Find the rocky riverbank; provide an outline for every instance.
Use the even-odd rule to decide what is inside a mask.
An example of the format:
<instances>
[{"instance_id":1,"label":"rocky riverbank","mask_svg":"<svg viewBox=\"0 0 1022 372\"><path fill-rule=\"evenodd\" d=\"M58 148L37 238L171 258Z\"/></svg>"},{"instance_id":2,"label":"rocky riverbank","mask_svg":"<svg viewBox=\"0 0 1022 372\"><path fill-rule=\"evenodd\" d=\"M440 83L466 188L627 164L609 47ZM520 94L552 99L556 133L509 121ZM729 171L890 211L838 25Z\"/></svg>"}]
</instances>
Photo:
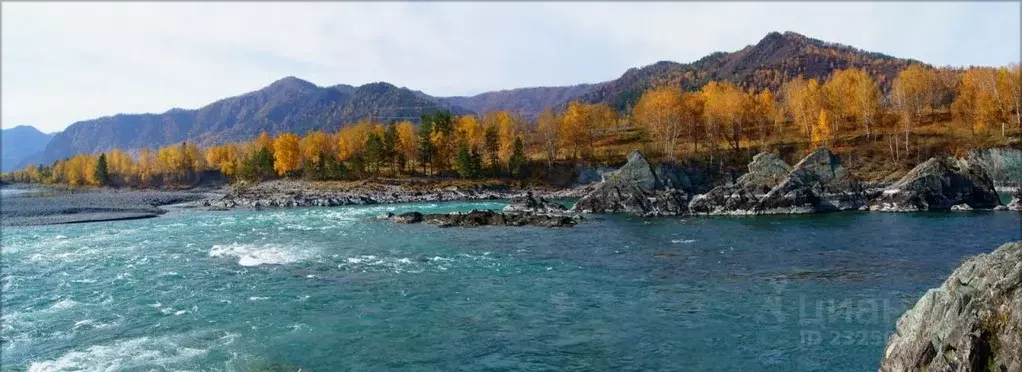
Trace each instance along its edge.
<instances>
[{"instance_id":1,"label":"rocky riverbank","mask_svg":"<svg viewBox=\"0 0 1022 372\"><path fill-rule=\"evenodd\" d=\"M1022 371L1022 243L1008 243L989 254L980 255L969 259L959 266L939 288L931 289L909 310L897 322L896 332L889 338L880 366L879 371Z\"/></svg>"},{"instance_id":2,"label":"rocky riverbank","mask_svg":"<svg viewBox=\"0 0 1022 372\"><path fill-rule=\"evenodd\" d=\"M389 183L380 181L314 182L290 180L277 180L250 185L236 185L228 187L222 194L203 201L199 206L213 210L225 210L237 208L279 208L403 203L508 199L530 191L553 198L571 198L587 191L584 186L572 189L536 188L528 189L504 185L451 185L420 183L408 181L393 181Z\"/></svg>"},{"instance_id":3,"label":"rocky riverbank","mask_svg":"<svg viewBox=\"0 0 1022 372\"><path fill-rule=\"evenodd\" d=\"M671 181L691 179L684 171L670 163L653 166L637 151L628 156L628 162L617 171L610 173L573 207L573 211L584 213L610 213L621 212L644 216L693 214L722 215L802 214L852 210L896 212L950 210L1004 210L989 174L981 162L967 159L933 158L919 165L897 182L889 185L869 184L860 180L849 171L838 156L826 148L819 148L805 157L793 167L771 153L757 154L748 166L749 171L735 182L717 186L704 193L695 193L691 183Z\"/></svg>"}]
</instances>

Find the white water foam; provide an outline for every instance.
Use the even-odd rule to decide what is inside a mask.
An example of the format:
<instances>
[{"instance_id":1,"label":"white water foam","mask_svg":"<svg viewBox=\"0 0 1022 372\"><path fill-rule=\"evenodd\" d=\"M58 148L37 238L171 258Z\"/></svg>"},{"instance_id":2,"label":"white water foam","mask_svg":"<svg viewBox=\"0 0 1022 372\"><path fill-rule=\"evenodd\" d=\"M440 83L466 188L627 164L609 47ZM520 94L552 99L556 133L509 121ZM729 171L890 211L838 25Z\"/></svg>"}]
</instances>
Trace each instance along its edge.
<instances>
[{"instance_id":1,"label":"white water foam","mask_svg":"<svg viewBox=\"0 0 1022 372\"><path fill-rule=\"evenodd\" d=\"M69 370L82 371L141 370L146 370L159 366L164 367L192 359L204 354L209 350L184 347L167 338L157 338L144 337L111 343L107 345L95 345L83 350L70 351L53 360L32 362L27 371L34 372L65 371Z\"/></svg>"},{"instance_id":2,"label":"white water foam","mask_svg":"<svg viewBox=\"0 0 1022 372\"><path fill-rule=\"evenodd\" d=\"M696 241L697 240L691 239L674 239L676 240L671 240L671 243L676 244L690 244Z\"/></svg>"},{"instance_id":3,"label":"white water foam","mask_svg":"<svg viewBox=\"0 0 1022 372\"><path fill-rule=\"evenodd\" d=\"M75 301L70 299L62 299L49 307L48 309L52 311L63 310L72 308L79 303Z\"/></svg>"},{"instance_id":4,"label":"white water foam","mask_svg":"<svg viewBox=\"0 0 1022 372\"><path fill-rule=\"evenodd\" d=\"M266 264L275 265L283 265L297 262L301 259L293 248L286 247L281 245L268 244L264 245L246 244L233 243L228 245L214 245L209 252L209 257L234 257L238 258L237 263L242 266L257 266Z\"/></svg>"}]
</instances>

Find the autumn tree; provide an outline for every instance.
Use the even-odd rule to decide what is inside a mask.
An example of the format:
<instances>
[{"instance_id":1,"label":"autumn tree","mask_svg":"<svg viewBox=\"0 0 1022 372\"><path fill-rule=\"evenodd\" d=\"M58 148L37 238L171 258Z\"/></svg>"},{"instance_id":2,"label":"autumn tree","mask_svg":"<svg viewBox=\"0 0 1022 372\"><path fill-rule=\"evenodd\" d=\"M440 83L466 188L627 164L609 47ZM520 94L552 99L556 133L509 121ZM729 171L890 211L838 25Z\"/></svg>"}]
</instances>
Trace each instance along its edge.
<instances>
[{"instance_id":1,"label":"autumn tree","mask_svg":"<svg viewBox=\"0 0 1022 372\"><path fill-rule=\"evenodd\" d=\"M682 135L683 128L682 119L684 103L682 94L678 89L670 87L661 87L648 90L642 95L633 110L633 116L652 136L668 159L673 161L675 157L675 152L678 138Z\"/></svg>"},{"instance_id":2,"label":"autumn tree","mask_svg":"<svg viewBox=\"0 0 1022 372\"><path fill-rule=\"evenodd\" d=\"M705 109L705 115L707 119L707 130L714 134L711 138L716 138L718 134L725 139L733 150L739 150L743 134L746 110L750 105L746 102L751 99L740 88L729 82L718 83L712 82L703 87L702 92L706 98Z\"/></svg>"},{"instance_id":3,"label":"autumn tree","mask_svg":"<svg viewBox=\"0 0 1022 372\"><path fill-rule=\"evenodd\" d=\"M832 134L833 124L829 121L831 120L827 109L821 109L818 118L816 125L814 126L811 138L812 143L810 147L815 148L822 146L829 146L829 142Z\"/></svg>"},{"instance_id":4,"label":"autumn tree","mask_svg":"<svg viewBox=\"0 0 1022 372\"><path fill-rule=\"evenodd\" d=\"M800 77L791 80L784 85L782 89L782 95L786 111L790 114L797 127L801 128L807 139L812 137L812 128L817 124L819 112L823 108L822 101L822 96L818 82L814 79L806 80Z\"/></svg>"},{"instance_id":5,"label":"autumn tree","mask_svg":"<svg viewBox=\"0 0 1022 372\"><path fill-rule=\"evenodd\" d=\"M415 134L415 126L409 121L404 121L396 124L398 139L396 161L400 169L404 170L407 162L410 162L416 159L417 149L417 144Z\"/></svg>"},{"instance_id":6,"label":"autumn tree","mask_svg":"<svg viewBox=\"0 0 1022 372\"><path fill-rule=\"evenodd\" d=\"M559 148L560 130L559 119L552 109L547 108L538 115L536 126L536 135L538 136L539 142L545 156L548 167L552 167L558 156Z\"/></svg>"},{"instance_id":7,"label":"autumn tree","mask_svg":"<svg viewBox=\"0 0 1022 372\"><path fill-rule=\"evenodd\" d=\"M892 100L900 116L900 123L904 131L904 151L909 152L909 143L911 130L915 123L919 122L924 111L933 100L933 74L929 68L919 64L914 64L899 73L892 86Z\"/></svg>"},{"instance_id":8,"label":"autumn tree","mask_svg":"<svg viewBox=\"0 0 1022 372\"><path fill-rule=\"evenodd\" d=\"M294 133L282 133L277 135L273 142L274 168L278 176L284 176L298 170L301 164L301 155L300 140Z\"/></svg>"}]
</instances>

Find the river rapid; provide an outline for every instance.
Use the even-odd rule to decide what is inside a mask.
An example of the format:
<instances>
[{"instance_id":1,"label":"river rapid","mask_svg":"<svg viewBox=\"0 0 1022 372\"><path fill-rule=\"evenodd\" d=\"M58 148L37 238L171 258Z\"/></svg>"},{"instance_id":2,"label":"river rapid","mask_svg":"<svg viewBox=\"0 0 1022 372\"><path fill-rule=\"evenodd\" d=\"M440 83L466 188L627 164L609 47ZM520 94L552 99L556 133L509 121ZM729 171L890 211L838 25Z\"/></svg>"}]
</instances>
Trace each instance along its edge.
<instances>
[{"instance_id":1,"label":"river rapid","mask_svg":"<svg viewBox=\"0 0 1022 372\"><path fill-rule=\"evenodd\" d=\"M898 316L928 289L937 286L967 256L988 252L1005 242L1020 239L1018 212L976 212L899 214L855 212L818 215L723 218L690 217L646 219L621 216L590 216L575 228L451 228L372 221L370 217L386 212L420 211L432 213L504 206L500 201L221 212L175 211L152 219L2 229L2 370L7 371L104 370L307 370L691 370L852 371L875 370Z\"/></svg>"}]
</instances>

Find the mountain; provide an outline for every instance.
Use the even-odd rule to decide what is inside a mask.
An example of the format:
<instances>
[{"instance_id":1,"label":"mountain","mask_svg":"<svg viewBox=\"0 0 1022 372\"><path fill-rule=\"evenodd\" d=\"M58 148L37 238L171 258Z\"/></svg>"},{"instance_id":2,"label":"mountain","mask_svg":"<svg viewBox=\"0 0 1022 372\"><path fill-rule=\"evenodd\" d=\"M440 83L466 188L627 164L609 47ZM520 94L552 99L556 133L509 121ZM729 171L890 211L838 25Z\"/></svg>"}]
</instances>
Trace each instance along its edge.
<instances>
[{"instance_id":1,"label":"mountain","mask_svg":"<svg viewBox=\"0 0 1022 372\"><path fill-rule=\"evenodd\" d=\"M691 63L682 63L663 61L640 68L631 68L617 79L600 84L578 98L584 102L608 102L613 107L622 109L634 104L647 88L662 85L674 85L686 90L696 90L710 81L730 81L746 88L762 89L767 88L775 92L787 81L798 76L820 79L826 78L833 70L853 67L862 68L873 76L884 88L888 88L898 72L917 61L897 58L878 53L863 51L849 46L821 41L792 32L772 32L756 44L731 53L716 52Z\"/></svg>"},{"instance_id":2,"label":"mountain","mask_svg":"<svg viewBox=\"0 0 1022 372\"><path fill-rule=\"evenodd\" d=\"M135 149L160 146L185 141L195 141L201 144L210 144L249 139L264 131L272 133L288 131L300 134L315 130L334 131L342 124L370 118L382 121L407 119L417 121L420 115L441 109L448 109L457 114L469 113L469 110L440 101L423 93L381 82L359 86L341 85L322 87L295 77L285 77L260 90L220 100L195 110L173 109L161 114L122 114L74 123L53 138L43 152L40 161L47 163L79 153L96 153L114 148Z\"/></svg>"},{"instance_id":3,"label":"mountain","mask_svg":"<svg viewBox=\"0 0 1022 372\"><path fill-rule=\"evenodd\" d=\"M187 140L207 144L249 139L262 131L273 133L289 131L301 134L313 130L333 130L342 124L364 119L384 121L406 119L416 120L421 114L444 108L459 114L497 110L515 111L527 118L534 118L544 108L563 108L568 101L575 99L591 103L606 102L616 109L626 109L636 102L646 88L662 85L674 85L686 90L697 90L711 80L727 80L748 88L777 90L787 81L798 76L822 79L836 69L855 67L863 68L877 79L883 88L888 88L898 72L917 61L897 58L811 38L792 32L772 32L757 43L734 52L716 52L690 63L663 61L639 68L632 68L616 79L600 83L558 87L536 87L489 92L467 97L433 97L421 92L381 82L359 86L341 85L322 87L294 77L283 78L260 90L220 100L195 110L173 109L161 114L123 114L75 123L54 137L38 159L46 163L81 152L92 153L113 148L132 149L165 145Z\"/></svg>"},{"instance_id":4,"label":"mountain","mask_svg":"<svg viewBox=\"0 0 1022 372\"><path fill-rule=\"evenodd\" d=\"M505 110L516 112L530 120L538 116L541 111L548 107L554 108L563 106L571 100L577 98L599 86L601 84L581 84L572 86L554 87L539 87L512 89L484 93L468 97L460 96L439 98L451 105L463 107L477 113L483 113L488 111Z\"/></svg>"},{"instance_id":5,"label":"mountain","mask_svg":"<svg viewBox=\"0 0 1022 372\"><path fill-rule=\"evenodd\" d=\"M44 133L33 127L22 125L0 131L0 162L0 171L5 172L19 168L25 160L38 155L46 146L54 135Z\"/></svg>"}]
</instances>

